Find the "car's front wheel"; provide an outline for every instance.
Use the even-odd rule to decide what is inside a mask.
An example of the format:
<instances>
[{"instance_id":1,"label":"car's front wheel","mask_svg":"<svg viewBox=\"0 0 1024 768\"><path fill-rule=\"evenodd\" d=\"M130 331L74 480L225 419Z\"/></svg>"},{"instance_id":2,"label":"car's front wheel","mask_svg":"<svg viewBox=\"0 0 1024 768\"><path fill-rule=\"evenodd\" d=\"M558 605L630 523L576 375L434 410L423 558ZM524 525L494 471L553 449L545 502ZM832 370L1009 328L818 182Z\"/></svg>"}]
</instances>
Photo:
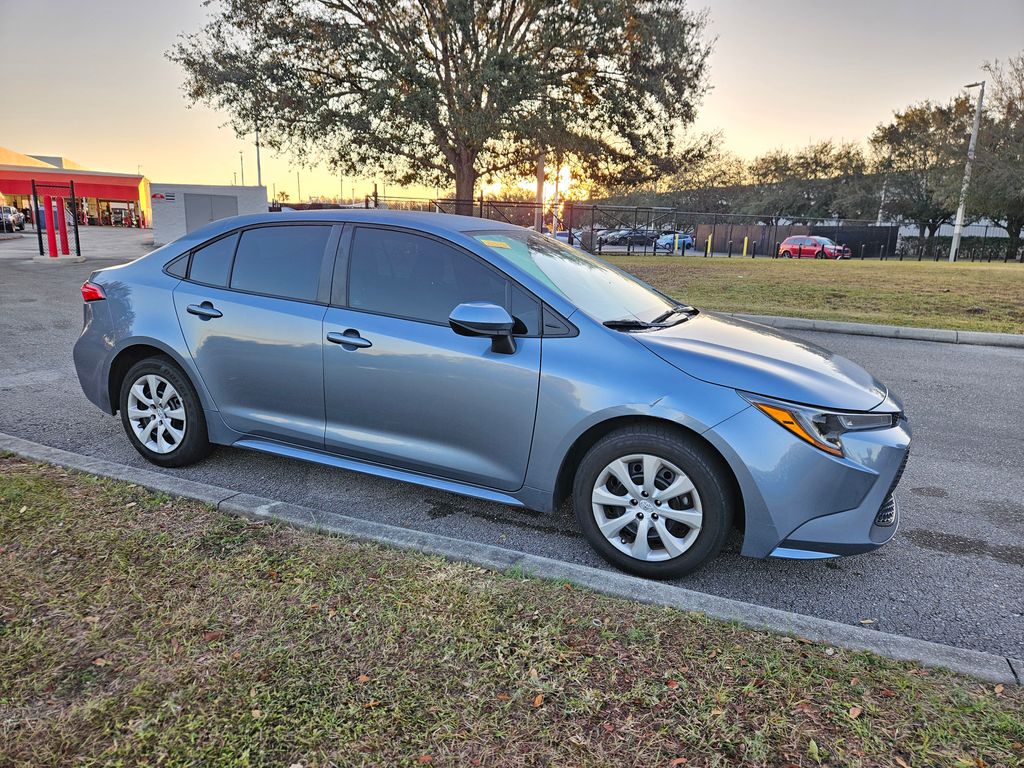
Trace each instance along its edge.
<instances>
[{"instance_id":1,"label":"car's front wheel","mask_svg":"<svg viewBox=\"0 0 1024 768\"><path fill-rule=\"evenodd\" d=\"M601 439L586 453L577 470L573 494L574 509L580 529L597 552L609 562L626 571L648 578L674 578L691 572L718 553L724 543L732 521L735 501L729 476L717 455L703 444L671 428L645 425L616 431Z\"/></svg>"},{"instance_id":2,"label":"car's front wheel","mask_svg":"<svg viewBox=\"0 0 1024 768\"><path fill-rule=\"evenodd\" d=\"M209 455L213 448L209 441L204 413L196 391L186 375L168 359L155 357L143 360L133 366L124 377L119 396L119 405L122 424L130 441L139 453L152 463L165 467L180 467L194 463Z\"/></svg>"}]
</instances>

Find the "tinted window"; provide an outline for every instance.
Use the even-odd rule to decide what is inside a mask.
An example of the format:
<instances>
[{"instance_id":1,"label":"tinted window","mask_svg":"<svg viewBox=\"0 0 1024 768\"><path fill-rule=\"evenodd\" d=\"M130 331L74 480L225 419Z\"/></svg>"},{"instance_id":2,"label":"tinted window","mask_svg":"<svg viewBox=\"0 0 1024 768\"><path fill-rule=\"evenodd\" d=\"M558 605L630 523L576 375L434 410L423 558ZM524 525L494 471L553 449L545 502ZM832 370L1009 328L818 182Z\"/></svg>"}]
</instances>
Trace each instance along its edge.
<instances>
[{"instance_id":1,"label":"tinted window","mask_svg":"<svg viewBox=\"0 0 1024 768\"><path fill-rule=\"evenodd\" d=\"M255 228L242 233L231 276L231 288L292 299L311 301L316 299L325 248L331 232L331 226L280 226Z\"/></svg>"},{"instance_id":2,"label":"tinted window","mask_svg":"<svg viewBox=\"0 0 1024 768\"><path fill-rule=\"evenodd\" d=\"M172 261L166 265L166 271L170 274L179 277L185 277L187 272L188 264L188 253Z\"/></svg>"},{"instance_id":3,"label":"tinted window","mask_svg":"<svg viewBox=\"0 0 1024 768\"><path fill-rule=\"evenodd\" d=\"M464 253L433 239L412 234L381 229L359 228L355 232L351 249L348 287L349 304L352 308L443 324L447 324L450 313L460 302L485 301L507 307L506 290L507 280L493 270Z\"/></svg>"},{"instance_id":4,"label":"tinted window","mask_svg":"<svg viewBox=\"0 0 1024 768\"><path fill-rule=\"evenodd\" d=\"M189 278L195 281L216 286L226 286L237 239L237 233L209 244L195 251L192 257Z\"/></svg>"}]
</instances>

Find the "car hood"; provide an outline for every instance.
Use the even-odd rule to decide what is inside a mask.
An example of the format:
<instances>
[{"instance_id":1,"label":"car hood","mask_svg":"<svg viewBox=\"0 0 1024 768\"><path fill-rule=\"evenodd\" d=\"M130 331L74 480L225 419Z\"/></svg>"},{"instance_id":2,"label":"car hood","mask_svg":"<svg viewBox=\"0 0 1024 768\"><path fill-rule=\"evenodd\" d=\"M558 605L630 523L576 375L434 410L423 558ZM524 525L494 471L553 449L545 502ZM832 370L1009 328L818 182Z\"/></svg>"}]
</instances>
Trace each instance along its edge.
<instances>
[{"instance_id":1,"label":"car hood","mask_svg":"<svg viewBox=\"0 0 1024 768\"><path fill-rule=\"evenodd\" d=\"M843 357L803 340L791 337L764 326L731 317L702 313L669 328L633 334L638 341L673 366L696 378L719 385L793 402L844 410L871 410L886 399L887 388L861 367Z\"/></svg>"}]
</instances>

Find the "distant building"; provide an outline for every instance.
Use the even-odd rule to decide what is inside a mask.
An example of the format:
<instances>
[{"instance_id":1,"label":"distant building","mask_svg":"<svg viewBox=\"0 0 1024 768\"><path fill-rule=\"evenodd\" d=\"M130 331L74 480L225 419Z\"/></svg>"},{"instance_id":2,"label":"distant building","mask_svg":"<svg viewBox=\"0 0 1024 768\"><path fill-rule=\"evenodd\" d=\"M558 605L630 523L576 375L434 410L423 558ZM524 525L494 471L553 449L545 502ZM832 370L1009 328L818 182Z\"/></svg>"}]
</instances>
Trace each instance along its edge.
<instances>
[{"instance_id":1,"label":"distant building","mask_svg":"<svg viewBox=\"0 0 1024 768\"><path fill-rule=\"evenodd\" d=\"M160 246L172 241L213 221L237 215L264 213L268 212L267 189L263 186L227 186L155 183L150 186L153 215L153 230L154 244Z\"/></svg>"},{"instance_id":2,"label":"distant building","mask_svg":"<svg viewBox=\"0 0 1024 768\"><path fill-rule=\"evenodd\" d=\"M74 182L80 224L147 227L151 225L149 180L143 175L90 170L71 160L60 156L22 154L0 146L0 203L29 210L33 220L35 215L31 201L33 179L38 184L68 185L69 181ZM60 195L60 190L43 188L39 190L40 198L45 194Z\"/></svg>"}]
</instances>

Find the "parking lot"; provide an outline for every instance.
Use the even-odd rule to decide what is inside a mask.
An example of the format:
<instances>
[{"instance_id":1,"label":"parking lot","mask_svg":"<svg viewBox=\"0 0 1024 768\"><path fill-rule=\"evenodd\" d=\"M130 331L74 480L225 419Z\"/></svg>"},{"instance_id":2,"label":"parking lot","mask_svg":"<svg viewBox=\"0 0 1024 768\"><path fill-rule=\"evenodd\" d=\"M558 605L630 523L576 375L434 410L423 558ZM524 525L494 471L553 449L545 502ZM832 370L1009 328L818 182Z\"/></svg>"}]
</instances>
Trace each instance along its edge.
<instances>
[{"instance_id":1,"label":"parking lot","mask_svg":"<svg viewBox=\"0 0 1024 768\"><path fill-rule=\"evenodd\" d=\"M833 349L868 367L903 397L916 434L913 455L898 494L902 505L902 527L891 545L869 555L821 562L757 561L738 557L739 539L735 536L722 556L683 584L693 589L881 630L1021 658L1024 654L1024 475L1020 470L1024 441L1024 410L1018 406L1024 352L1018 350L809 333L803 337ZM82 264L33 264L4 241L0 253L0 431L53 446L135 466L148 466L127 442L118 421L97 411L80 392L70 352L81 326L80 285L91 270L118 262L95 260ZM223 448L202 464L174 472L195 480L345 514L602 567L566 511L546 516L291 460ZM136 233L99 233L113 244Z\"/></svg>"}]
</instances>

